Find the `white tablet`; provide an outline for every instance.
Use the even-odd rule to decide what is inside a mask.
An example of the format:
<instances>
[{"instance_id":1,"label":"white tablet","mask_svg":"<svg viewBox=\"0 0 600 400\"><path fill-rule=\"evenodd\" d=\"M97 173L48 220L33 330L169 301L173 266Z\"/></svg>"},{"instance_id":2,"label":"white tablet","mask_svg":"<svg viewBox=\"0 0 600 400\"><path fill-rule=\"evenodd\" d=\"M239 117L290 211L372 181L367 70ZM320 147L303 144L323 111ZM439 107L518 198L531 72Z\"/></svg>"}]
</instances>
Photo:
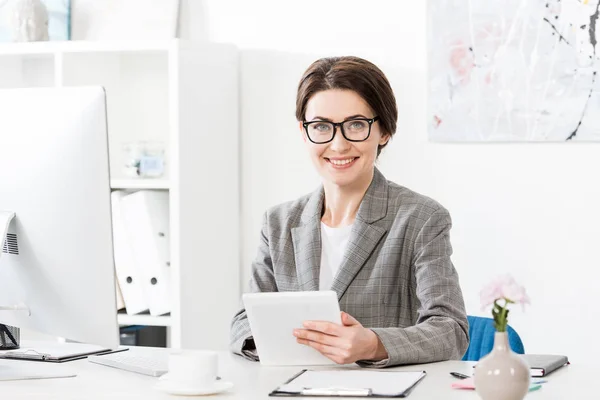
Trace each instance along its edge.
<instances>
[{"instance_id":1,"label":"white tablet","mask_svg":"<svg viewBox=\"0 0 600 400\"><path fill-rule=\"evenodd\" d=\"M303 327L303 322L309 320L328 321L341 324L341 317L336 291L305 291L303 292L276 292L243 294L243 300L252 333L260 360L262 365L277 366L329 365L334 363L316 350L308 346L296 343L296 338L293 334L294 329Z\"/></svg>"}]
</instances>

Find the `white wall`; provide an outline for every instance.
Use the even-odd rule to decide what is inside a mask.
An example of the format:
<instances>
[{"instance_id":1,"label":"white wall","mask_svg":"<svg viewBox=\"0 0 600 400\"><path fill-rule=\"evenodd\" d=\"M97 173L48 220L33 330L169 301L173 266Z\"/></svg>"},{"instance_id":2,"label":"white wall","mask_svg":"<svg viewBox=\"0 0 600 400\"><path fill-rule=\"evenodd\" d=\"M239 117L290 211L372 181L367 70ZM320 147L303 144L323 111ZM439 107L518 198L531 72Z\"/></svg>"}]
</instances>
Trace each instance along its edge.
<instances>
[{"instance_id":1,"label":"white wall","mask_svg":"<svg viewBox=\"0 0 600 400\"><path fill-rule=\"evenodd\" d=\"M468 312L480 315L478 292L496 274L510 272L527 287L533 304L524 311L517 307L511 311L510 322L521 334L528 352L565 353L573 360L600 356L600 350L594 346L598 324L594 310L600 299L600 262L597 256L600 240L600 167L600 144L444 144L428 142L426 130L426 76L425 1L404 0L398 1L265 1L183 0L181 36L235 43L242 49L242 206L243 228L242 232L244 288L257 244L262 214L268 206L297 197L313 189L319 182L305 154L294 116L295 89L301 73L317 55L353 54L368 58L381 66L392 82L398 99L400 113L398 134L380 157L380 168L389 179L435 198L449 209L454 221L452 240L455 252L453 260L460 275Z\"/></svg>"}]
</instances>

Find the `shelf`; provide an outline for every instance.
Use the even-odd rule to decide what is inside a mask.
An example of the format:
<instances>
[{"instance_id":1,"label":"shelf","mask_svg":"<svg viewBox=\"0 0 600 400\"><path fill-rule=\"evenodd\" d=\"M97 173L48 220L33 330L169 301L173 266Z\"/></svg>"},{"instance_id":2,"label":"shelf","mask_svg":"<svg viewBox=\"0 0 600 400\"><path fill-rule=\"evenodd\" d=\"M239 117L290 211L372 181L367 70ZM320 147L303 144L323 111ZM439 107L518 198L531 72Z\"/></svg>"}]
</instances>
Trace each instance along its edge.
<instances>
[{"instance_id":1,"label":"shelf","mask_svg":"<svg viewBox=\"0 0 600 400\"><path fill-rule=\"evenodd\" d=\"M239 182L240 168L238 156L215 169L217 154L200 157L197 149L226 148L235 154L239 153L239 134L240 52L234 45L182 39L137 41L79 41L19 43L0 43L0 88L103 86L108 94L106 122L109 130L108 146L110 177L109 187L127 194L141 190L151 190L168 195L169 253L172 263L169 299L171 314L155 317L145 313L137 316L114 312L120 326L136 325L166 327L169 347L174 348L202 348L220 350L228 348L228 327L231 321L229 310L234 310L239 306L241 266L239 262L240 238L230 232L240 226L240 189L238 184L223 185L223 182ZM142 178L128 172L125 168L129 156L125 144L161 142L166 162L163 176ZM197 187L199 181L203 187L219 187L220 195L211 197ZM198 265L225 265L216 274L209 268L198 268ZM196 239L199 225L208 233ZM205 329L209 325L217 328Z\"/></svg>"},{"instance_id":2,"label":"shelf","mask_svg":"<svg viewBox=\"0 0 600 400\"><path fill-rule=\"evenodd\" d=\"M56 41L38 42L16 43L0 43L0 55L40 54L75 53L98 52L153 52L168 51L178 45L178 38L171 40L150 40L128 41Z\"/></svg>"},{"instance_id":3,"label":"shelf","mask_svg":"<svg viewBox=\"0 0 600 400\"><path fill-rule=\"evenodd\" d=\"M171 315L157 316L152 316L148 314L143 314L131 315L118 313L117 316L119 325L123 326L126 325L134 325L157 326L171 326Z\"/></svg>"},{"instance_id":4,"label":"shelf","mask_svg":"<svg viewBox=\"0 0 600 400\"><path fill-rule=\"evenodd\" d=\"M170 184L169 180L163 179L128 179L122 180L118 179L116 180L111 180L111 189L128 189L133 190L150 189L167 190L170 188Z\"/></svg>"}]
</instances>

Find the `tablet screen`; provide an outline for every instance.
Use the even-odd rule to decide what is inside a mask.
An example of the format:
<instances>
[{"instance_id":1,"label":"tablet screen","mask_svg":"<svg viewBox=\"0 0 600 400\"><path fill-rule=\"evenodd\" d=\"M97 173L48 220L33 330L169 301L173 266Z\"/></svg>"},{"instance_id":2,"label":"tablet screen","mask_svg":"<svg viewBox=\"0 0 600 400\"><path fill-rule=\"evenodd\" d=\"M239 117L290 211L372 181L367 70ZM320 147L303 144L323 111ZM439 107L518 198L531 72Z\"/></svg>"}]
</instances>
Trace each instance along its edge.
<instances>
[{"instance_id":1,"label":"tablet screen","mask_svg":"<svg viewBox=\"0 0 600 400\"><path fill-rule=\"evenodd\" d=\"M328 321L341 324L341 318L337 295L334 291L310 291L308 292L277 292L244 294L243 300L261 364L266 365L327 365L335 363L314 349L305 345L298 344L293 333L293 329L302 328L303 321L310 320Z\"/></svg>"}]
</instances>

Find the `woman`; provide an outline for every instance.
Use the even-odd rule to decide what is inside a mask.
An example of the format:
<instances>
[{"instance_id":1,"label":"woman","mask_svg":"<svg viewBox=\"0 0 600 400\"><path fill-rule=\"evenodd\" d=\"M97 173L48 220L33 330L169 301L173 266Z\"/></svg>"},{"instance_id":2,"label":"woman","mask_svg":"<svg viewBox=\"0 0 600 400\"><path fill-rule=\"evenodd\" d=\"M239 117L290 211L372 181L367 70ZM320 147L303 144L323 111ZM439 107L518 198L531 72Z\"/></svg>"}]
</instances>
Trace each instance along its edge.
<instances>
[{"instance_id":1,"label":"woman","mask_svg":"<svg viewBox=\"0 0 600 400\"><path fill-rule=\"evenodd\" d=\"M450 258L452 252L449 236L451 221L448 211L435 201L389 181L375 168L375 161L396 130L397 112L395 97L387 79L380 69L368 61L354 57L323 58L313 63L304 74L298 87L296 113L307 150L322 179L322 187L311 194L268 210L265 215L258 255L252 266L251 291L258 292L311 290L334 290L338 295L343 325L323 322L308 321L294 333L299 343L313 347L338 364L354 363L366 366L387 366L461 358L468 346L468 325L458 277ZM253 360L258 360L245 310L241 310L233 319L231 333L231 350Z\"/></svg>"}]
</instances>

